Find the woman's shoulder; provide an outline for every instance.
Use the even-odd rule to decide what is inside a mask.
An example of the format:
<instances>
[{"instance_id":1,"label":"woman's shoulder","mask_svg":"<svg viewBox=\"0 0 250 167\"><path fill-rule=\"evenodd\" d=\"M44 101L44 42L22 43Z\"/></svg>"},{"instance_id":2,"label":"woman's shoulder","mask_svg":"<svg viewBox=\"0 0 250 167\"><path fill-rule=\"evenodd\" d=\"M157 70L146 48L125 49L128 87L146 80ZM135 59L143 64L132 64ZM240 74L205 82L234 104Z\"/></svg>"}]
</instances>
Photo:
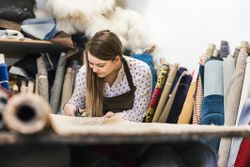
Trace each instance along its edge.
<instances>
[{"instance_id":1,"label":"woman's shoulder","mask_svg":"<svg viewBox=\"0 0 250 167\"><path fill-rule=\"evenodd\" d=\"M77 77L80 78L85 78L86 74L86 66L84 65L82 66L81 66L77 73Z\"/></svg>"},{"instance_id":2,"label":"woman's shoulder","mask_svg":"<svg viewBox=\"0 0 250 167\"><path fill-rule=\"evenodd\" d=\"M80 73L85 75L86 71L86 65L84 65L80 67L79 72Z\"/></svg>"},{"instance_id":3,"label":"woman's shoulder","mask_svg":"<svg viewBox=\"0 0 250 167\"><path fill-rule=\"evenodd\" d=\"M149 68L148 64L142 61L141 60L126 56L123 56L127 62L130 70L132 74L133 72L140 73L145 73L150 72L150 68Z\"/></svg>"}]
</instances>

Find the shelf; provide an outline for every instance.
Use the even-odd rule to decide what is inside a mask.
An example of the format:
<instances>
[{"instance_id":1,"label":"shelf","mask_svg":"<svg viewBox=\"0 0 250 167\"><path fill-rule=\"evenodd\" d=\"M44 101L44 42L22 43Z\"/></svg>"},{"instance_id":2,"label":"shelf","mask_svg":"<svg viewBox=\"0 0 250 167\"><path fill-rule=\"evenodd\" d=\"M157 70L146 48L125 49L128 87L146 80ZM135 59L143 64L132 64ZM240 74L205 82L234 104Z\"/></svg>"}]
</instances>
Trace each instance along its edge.
<instances>
[{"instance_id":1,"label":"shelf","mask_svg":"<svg viewBox=\"0 0 250 167\"><path fill-rule=\"evenodd\" d=\"M49 52L60 52L69 50L70 48L57 44L55 44L49 41L39 40L24 40L6 39L0 39L0 53L15 53L13 54L19 53L23 54L30 53Z\"/></svg>"},{"instance_id":2,"label":"shelf","mask_svg":"<svg viewBox=\"0 0 250 167\"><path fill-rule=\"evenodd\" d=\"M51 133L40 134L32 135L19 135L15 133L9 132L1 132L0 135L0 145L13 144L71 144L78 145L109 144L137 144L154 143L179 142L195 141L199 140L199 137L195 137L181 136L181 137L161 135L135 135L131 136L115 135L82 135L62 136L58 135L51 132Z\"/></svg>"}]
</instances>

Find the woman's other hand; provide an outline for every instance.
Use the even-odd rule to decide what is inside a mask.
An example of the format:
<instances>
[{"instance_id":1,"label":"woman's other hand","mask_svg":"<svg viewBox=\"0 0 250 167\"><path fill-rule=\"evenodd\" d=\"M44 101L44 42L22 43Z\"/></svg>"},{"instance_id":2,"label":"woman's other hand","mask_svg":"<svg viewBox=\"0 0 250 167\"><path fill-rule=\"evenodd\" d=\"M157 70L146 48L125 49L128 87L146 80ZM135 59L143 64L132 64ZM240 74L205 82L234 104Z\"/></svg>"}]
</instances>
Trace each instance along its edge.
<instances>
[{"instance_id":1,"label":"woman's other hand","mask_svg":"<svg viewBox=\"0 0 250 167\"><path fill-rule=\"evenodd\" d=\"M68 103L66 103L63 109L64 116L65 115L70 116L74 116L75 114L76 108L77 107L72 104Z\"/></svg>"},{"instance_id":2,"label":"woman's other hand","mask_svg":"<svg viewBox=\"0 0 250 167\"><path fill-rule=\"evenodd\" d=\"M102 117L106 118L110 118L116 115L116 114L110 111L108 112Z\"/></svg>"}]
</instances>

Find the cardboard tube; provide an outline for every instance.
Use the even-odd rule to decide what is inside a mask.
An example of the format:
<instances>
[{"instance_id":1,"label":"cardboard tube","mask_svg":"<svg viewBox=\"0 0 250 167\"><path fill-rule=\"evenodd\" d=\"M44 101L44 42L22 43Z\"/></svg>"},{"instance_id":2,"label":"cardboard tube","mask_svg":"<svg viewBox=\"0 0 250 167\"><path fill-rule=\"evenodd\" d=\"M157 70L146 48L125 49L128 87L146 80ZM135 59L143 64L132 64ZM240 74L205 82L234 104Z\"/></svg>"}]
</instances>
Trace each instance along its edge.
<instances>
[{"instance_id":1,"label":"cardboard tube","mask_svg":"<svg viewBox=\"0 0 250 167\"><path fill-rule=\"evenodd\" d=\"M49 124L49 113L52 113L52 110L47 101L38 95L32 94L20 94L14 96L10 98L6 106L6 111L4 114L4 120L8 128L22 134L32 134L40 132L44 130Z\"/></svg>"}]
</instances>

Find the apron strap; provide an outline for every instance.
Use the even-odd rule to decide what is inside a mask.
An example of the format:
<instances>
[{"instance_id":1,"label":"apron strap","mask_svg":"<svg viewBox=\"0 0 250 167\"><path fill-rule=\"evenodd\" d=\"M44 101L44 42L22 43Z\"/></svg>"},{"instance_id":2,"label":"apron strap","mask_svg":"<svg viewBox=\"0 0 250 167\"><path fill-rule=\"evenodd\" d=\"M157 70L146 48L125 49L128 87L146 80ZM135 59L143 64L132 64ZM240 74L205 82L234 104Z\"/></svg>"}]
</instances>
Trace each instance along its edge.
<instances>
[{"instance_id":1,"label":"apron strap","mask_svg":"<svg viewBox=\"0 0 250 167\"><path fill-rule=\"evenodd\" d=\"M129 85L131 90L133 90L135 86L134 85L132 79L132 75L131 74L126 60L122 57L121 60L123 64L125 72L128 82Z\"/></svg>"}]
</instances>

